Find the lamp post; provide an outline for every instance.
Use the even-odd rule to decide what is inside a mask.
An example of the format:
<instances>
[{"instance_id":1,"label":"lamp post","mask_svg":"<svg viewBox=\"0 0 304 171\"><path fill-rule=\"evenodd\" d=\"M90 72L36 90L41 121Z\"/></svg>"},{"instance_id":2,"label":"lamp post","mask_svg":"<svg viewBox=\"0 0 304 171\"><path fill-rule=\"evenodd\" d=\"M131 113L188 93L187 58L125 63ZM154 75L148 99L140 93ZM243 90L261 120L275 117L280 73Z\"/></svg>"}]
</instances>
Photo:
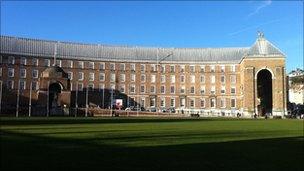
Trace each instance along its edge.
<instances>
[{"instance_id":1,"label":"lamp post","mask_svg":"<svg viewBox=\"0 0 304 171\"><path fill-rule=\"evenodd\" d=\"M157 72L156 76L156 80L158 80L158 76L160 73L159 74L159 69L158 69L161 62L168 58L168 57L173 56L173 51L167 55L161 58L159 58L159 47L157 50L157 57L156 72ZM157 111L158 106L157 103L158 103L157 96L156 97L155 105L156 107L156 113ZM157 82L155 83L157 84ZM155 86L157 87L159 86Z\"/></svg>"}]
</instances>

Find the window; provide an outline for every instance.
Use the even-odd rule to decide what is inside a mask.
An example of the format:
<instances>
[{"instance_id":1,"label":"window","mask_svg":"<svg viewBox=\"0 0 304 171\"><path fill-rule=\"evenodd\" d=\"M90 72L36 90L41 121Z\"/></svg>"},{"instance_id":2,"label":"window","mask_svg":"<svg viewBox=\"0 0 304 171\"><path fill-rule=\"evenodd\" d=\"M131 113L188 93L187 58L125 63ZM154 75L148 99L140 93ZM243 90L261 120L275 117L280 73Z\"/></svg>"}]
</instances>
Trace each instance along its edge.
<instances>
[{"instance_id":1,"label":"window","mask_svg":"<svg viewBox=\"0 0 304 171\"><path fill-rule=\"evenodd\" d=\"M114 63L110 63L110 70L115 70L115 64Z\"/></svg>"},{"instance_id":2,"label":"window","mask_svg":"<svg viewBox=\"0 0 304 171\"><path fill-rule=\"evenodd\" d=\"M99 68L100 70L104 70L105 68L105 63L99 63Z\"/></svg>"},{"instance_id":3,"label":"window","mask_svg":"<svg viewBox=\"0 0 304 171\"><path fill-rule=\"evenodd\" d=\"M84 73L83 72L79 72L78 75L78 80L82 81L84 78Z\"/></svg>"},{"instance_id":4,"label":"window","mask_svg":"<svg viewBox=\"0 0 304 171\"><path fill-rule=\"evenodd\" d=\"M9 80L8 79L7 84L8 89L14 89L14 81L13 80Z\"/></svg>"},{"instance_id":5,"label":"window","mask_svg":"<svg viewBox=\"0 0 304 171\"><path fill-rule=\"evenodd\" d=\"M33 71L32 69L32 78L38 78L38 70L34 69Z\"/></svg>"},{"instance_id":6,"label":"window","mask_svg":"<svg viewBox=\"0 0 304 171\"><path fill-rule=\"evenodd\" d=\"M180 93L183 94L185 93L185 86L181 86L180 89Z\"/></svg>"},{"instance_id":7,"label":"window","mask_svg":"<svg viewBox=\"0 0 304 171\"><path fill-rule=\"evenodd\" d=\"M135 74L131 74L131 82L135 82L136 76Z\"/></svg>"},{"instance_id":8,"label":"window","mask_svg":"<svg viewBox=\"0 0 304 171\"><path fill-rule=\"evenodd\" d=\"M191 108L195 107L195 99L190 98L192 99L188 100L190 101L189 104L190 102L190 106Z\"/></svg>"},{"instance_id":9,"label":"window","mask_svg":"<svg viewBox=\"0 0 304 171\"><path fill-rule=\"evenodd\" d=\"M165 83L166 81L166 76L165 75L161 75L161 83Z\"/></svg>"},{"instance_id":10,"label":"window","mask_svg":"<svg viewBox=\"0 0 304 171\"><path fill-rule=\"evenodd\" d=\"M152 72L156 71L156 65L155 64L151 64L151 71L154 71Z\"/></svg>"},{"instance_id":11,"label":"window","mask_svg":"<svg viewBox=\"0 0 304 171\"><path fill-rule=\"evenodd\" d=\"M161 65L161 69L160 67L161 70L161 73L165 73L165 65Z\"/></svg>"},{"instance_id":12,"label":"window","mask_svg":"<svg viewBox=\"0 0 304 171\"><path fill-rule=\"evenodd\" d=\"M22 68L20 70L20 77L22 78L26 78L26 69Z\"/></svg>"},{"instance_id":13,"label":"window","mask_svg":"<svg viewBox=\"0 0 304 171\"><path fill-rule=\"evenodd\" d=\"M201 86L201 94L205 94L205 86Z\"/></svg>"},{"instance_id":14,"label":"window","mask_svg":"<svg viewBox=\"0 0 304 171\"><path fill-rule=\"evenodd\" d=\"M20 65L26 65L27 61L25 57L21 57L20 60Z\"/></svg>"},{"instance_id":15,"label":"window","mask_svg":"<svg viewBox=\"0 0 304 171\"><path fill-rule=\"evenodd\" d=\"M223 64L221 67L221 72L225 72L225 66Z\"/></svg>"},{"instance_id":16,"label":"window","mask_svg":"<svg viewBox=\"0 0 304 171\"><path fill-rule=\"evenodd\" d=\"M14 68L8 68L8 77L14 77Z\"/></svg>"},{"instance_id":17,"label":"window","mask_svg":"<svg viewBox=\"0 0 304 171\"><path fill-rule=\"evenodd\" d=\"M110 76L110 82L115 82L115 73L111 73Z\"/></svg>"},{"instance_id":18,"label":"window","mask_svg":"<svg viewBox=\"0 0 304 171\"><path fill-rule=\"evenodd\" d=\"M180 65L180 72L183 73L185 72L185 66L184 65Z\"/></svg>"},{"instance_id":19,"label":"window","mask_svg":"<svg viewBox=\"0 0 304 171\"><path fill-rule=\"evenodd\" d=\"M84 68L84 62L82 61L78 61L78 68L84 69L82 68Z\"/></svg>"},{"instance_id":20,"label":"window","mask_svg":"<svg viewBox=\"0 0 304 171\"><path fill-rule=\"evenodd\" d=\"M135 64L130 64L130 69L131 71L135 71Z\"/></svg>"},{"instance_id":21,"label":"window","mask_svg":"<svg viewBox=\"0 0 304 171\"><path fill-rule=\"evenodd\" d=\"M116 88L115 89L115 84L110 84L110 92L113 93Z\"/></svg>"},{"instance_id":22,"label":"window","mask_svg":"<svg viewBox=\"0 0 304 171\"><path fill-rule=\"evenodd\" d=\"M105 73L99 73L99 80L101 81L105 81Z\"/></svg>"},{"instance_id":23,"label":"window","mask_svg":"<svg viewBox=\"0 0 304 171\"><path fill-rule=\"evenodd\" d=\"M150 101L150 107L155 107L155 98L151 98Z\"/></svg>"},{"instance_id":24,"label":"window","mask_svg":"<svg viewBox=\"0 0 304 171\"><path fill-rule=\"evenodd\" d=\"M68 61L67 62L67 67L69 68L73 68L73 62L74 61L70 60Z\"/></svg>"},{"instance_id":25,"label":"window","mask_svg":"<svg viewBox=\"0 0 304 171\"><path fill-rule=\"evenodd\" d=\"M32 58L32 65L34 66L38 66L39 60L36 58Z\"/></svg>"},{"instance_id":26,"label":"window","mask_svg":"<svg viewBox=\"0 0 304 171\"><path fill-rule=\"evenodd\" d=\"M72 72L67 72L68 76L69 79L72 80L73 74Z\"/></svg>"},{"instance_id":27,"label":"window","mask_svg":"<svg viewBox=\"0 0 304 171\"><path fill-rule=\"evenodd\" d=\"M141 72L144 72L145 70L145 64L141 64L140 67Z\"/></svg>"},{"instance_id":28,"label":"window","mask_svg":"<svg viewBox=\"0 0 304 171\"><path fill-rule=\"evenodd\" d=\"M195 66L193 65L188 66L190 67L190 72L193 73L195 72Z\"/></svg>"},{"instance_id":29,"label":"window","mask_svg":"<svg viewBox=\"0 0 304 171\"><path fill-rule=\"evenodd\" d=\"M205 108L205 99L201 99L201 108Z\"/></svg>"},{"instance_id":30,"label":"window","mask_svg":"<svg viewBox=\"0 0 304 171\"><path fill-rule=\"evenodd\" d=\"M200 67L200 72L203 72L201 73L205 72L205 66L203 65L201 66Z\"/></svg>"},{"instance_id":31,"label":"window","mask_svg":"<svg viewBox=\"0 0 304 171\"><path fill-rule=\"evenodd\" d=\"M89 62L88 65L89 69L94 69L94 62Z\"/></svg>"},{"instance_id":32,"label":"window","mask_svg":"<svg viewBox=\"0 0 304 171\"><path fill-rule=\"evenodd\" d=\"M132 84L130 86L130 93L135 93L135 86L136 85Z\"/></svg>"},{"instance_id":33,"label":"window","mask_svg":"<svg viewBox=\"0 0 304 171\"><path fill-rule=\"evenodd\" d=\"M88 85L88 89L89 91L93 91L94 89L94 84L93 83L89 83Z\"/></svg>"},{"instance_id":34,"label":"window","mask_svg":"<svg viewBox=\"0 0 304 171\"><path fill-rule=\"evenodd\" d=\"M215 67L216 66L212 65L210 67L210 72L215 72Z\"/></svg>"},{"instance_id":35,"label":"window","mask_svg":"<svg viewBox=\"0 0 304 171\"><path fill-rule=\"evenodd\" d=\"M225 76L223 74L221 77L221 83L224 84L225 84Z\"/></svg>"},{"instance_id":36,"label":"window","mask_svg":"<svg viewBox=\"0 0 304 171\"><path fill-rule=\"evenodd\" d=\"M49 67L50 65L50 60L48 59L44 59L44 65L45 67Z\"/></svg>"},{"instance_id":37,"label":"window","mask_svg":"<svg viewBox=\"0 0 304 171\"><path fill-rule=\"evenodd\" d=\"M221 98L220 101L220 106L221 108L225 108L226 106L226 102L225 98Z\"/></svg>"},{"instance_id":38,"label":"window","mask_svg":"<svg viewBox=\"0 0 304 171\"><path fill-rule=\"evenodd\" d=\"M103 83L100 83L99 86L99 90L102 91L104 90L105 86Z\"/></svg>"},{"instance_id":39,"label":"window","mask_svg":"<svg viewBox=\"0 0 304 171\"><path fill-rule=\"evenodd\" d=\"M120 89L118 90L122 93L125 93L125 85L120 85Z\"/></svg>"},{"instance_id":40,"label":"window","mask_svg":"<svg viewBox=\"0 0 304 171\"><path fill-rule=\"evenodd\" d=\"M215 86L212 86L211 89L211 94L215 94Z\"/></svg>"},{"instance_id":41,"label":"window","mask_svg":"<svg viewBox=\"0 0 304 171\"><path fill-rule=\"evenodd\" d=\"M210 76L211 82L211 83L215 83L215 76L213 75Z\"/></svg>"},{"instance_id":42,"label":"window","mask_svg":"<svg viewBox=\"0 0 304 171\"><path fill-rule=\"evenodd\" d=\"M192 86L190 88L190 93L193 94L195 93L195 88L196 87Z\"/></svg>"},{"instance_id":43,"label":"window","mask_svg":"<svg viewBox=\"0 0 304 171\"><path fill-rule=\"evenodd\" d=\"M83 83L78 83L78 87L77 87L79 91L83 91Z\"/></svg>"},{"instance_id":44,"label":"window","mask_svg":"<svg viewBox=\"0 0 304 171\"><path fill-rule=\"evenodd\" d=\"M190 81L191 83L195 83L195 75L190 75Z\"/></svg>"},{"instance_id":45,"label":"window","mask_svg":"<svg viewBox=\"0 0 304 171\"><path fill-rule=\"evenodd\" d=\"M155 90L155 86L153 85L151 85L150 90L151 93L155 93L156 91Z\"/></svg>"},{"instance_id":46,"label":"window","mask_svg":"<svg viewBox=\"0 0 304 171\"><path fill-rule=\"evenodd\" d=\"M231 75L230 78L230 82L233 84L237 83L236 82L236 75Z\"/></svg>"},{"instance_id":47,"label":"window","mask_svg":"<svg viewBox=\"0 0 304 171\"><path fill-rule=\"evenodd\" d=\"M205 76L203 75L201 75L200 78L201 83L205 83Z\"/></svg>"},{"instance_id":48,"label":"window","mask_svg":"<svg viewBox=\"0 0 304 171\"><path fill-rule=\"evenodd\" d=\"M170 72L175 72L175 66L174 65L170 65Z\"/></svg>"},{"instance_id":49,"label":"window","mask_svg":"<svg viewBox=\"0 0 304 171\"><path fill-rule=\"evenodd\" d=\"M225 94L225 86L221 86L221 94Z\"/></svg>"},{"instance_id":50,"label":"window","mask_svg":"<svg viewBox=\"0 0 304 171\"><path fill-rule=\"evenodd\" d=\"M56 65L60 67L61 67L62 61L60 60L56 60Z\"/></svg>"},{"instance_id":51,"label":"window","mask_svg":"<svg viewBox=\"0 0 304 171\"><path fill-rule=\"evenodd\" d=\"M175 93L175 86L170 86L170 93L173 94Z\"/></svg>"},{"instance_id":52,"label":"window","mask_svg":"<svg viewBox=\"0 0 304 171\"><path fill-rule=\"evenodd\" d=\"M175 98L171 98L170 101L170 105L171 107L175 107Z\"/></svg>"},{"instance_id":53,"label":"window","mask_svg":"<svg viewBox=\"0 0 304 171\"><path fill-rule=\"evenodd\" d=\"M151 75L151 83L155 83L156 79L156 75Z\"/></svg>"},{"instance_id":54,"label":"window","mask_svg":"<svg viewBox=\"0 0 304 171\"><path fill-rule=\"evenodd\" d=\"M236 66L235 65L231 65L231 72L235 72L236 70Z\"/></svg>"},{"instance_id":55,"label":"window","mask_svg":"<svg viewBox=\"0 0 304 171\"><path fill-rule=\"evenodd\" d=\"M231 91L230 89L231 94L235 94L236 92L236 88L235 87L231 87Z\"/></svg>"},{"instance_id":56,"label":"window","mask_svg":"<svg viewBox=\"0 0 304 171\"><path fill-rule=\"evenodd\" d=\"M34 90L38 90L39 89L38 82L37 81L33 81L32 84L32 85L31 89Z\"/></svg>"},{"instance_id":57,"label":"window","mask_svg":"<svg viewBox=\"0 0 304 171\"><path fill-rule=\"evenodd\" d=\"M93 73L89 73L89 81L94 81L94 78L95 74Z\"/></svg>"},{"instance_id":58,"label":"window","mask_svg":"<svg viewBox=\"0 0 304 171\"><path fill-rule=\"evenodd\" d=\"M216 99L215 98L211 98L210 101L210 106L211 108L215 108L216 106Z\"/></svg>"},{"instance_id":59,"label":"window","mask_svg":"<svg viewBox=\"0 0 304 171\"><path fill-rule=\"evenodd\" d=\"M161 107L165 107L165 98L161 98L160 101L160 105Z\"/></svg>"},{"instance_id":60,"label":"window","mask_svg":"<svg viewBox=\"0 0 304 171\"><path fill-rule=\"evenodd\" d=\"M185 98L181 98L180 101L180 107L185 107L186 101L186 99Z\"/></svg>"},{"instance_id":61,"label":"window","mask_svg":"<svg viewBox=\"0 0 304 171\"><path fill-rule=\"evenodd\" d=\"M145 98L141 98L140 105L144 107L145 107Z\"/></svg>"},{"instance_id":62,"label":"window","mask_svg":"<svg viewBox=\"0 0 304 171\"><path fill-rule=\"evenodd\" d=\"M9 56L8 59L8 64L15 64L15 57L11 56Z\"/></svg>"},{"instance_id":63,"label":"window","mask_svg":"<svg viewBox=\"0 0 304 171\"><path fill-rule=\"evenodd\" d=\"M120 74L120 82L125 82L125 74Z\"/></svg>"},{"instance_id":64,"label":"window","mask_svg":"<svg viewBox=\"0 0 304 171\"><path fill-rule=\"evenodd\" d=\"M141 82L145 82L146 81L146 77L145 74L141 74Z\"/></svg>"},{"instance_id":65,"label":"window","mask_svg":"<svg viewBox=\"0 0 304 171\"><path fill-rule=\"evenodd\" d=\"M0 68L0 77L2 77L2 68Z\"/></svg>"},{"instance_id":66,"label":"window","mask_svg":"<svg viewBox=\"0 0 304 171\"><path fill-rule=\"evenodd\" d=\"M161 87L161 93L164 94L165 92L165 86L163 84Z\"/></svg>"},{"instance_id":67,"label":"window","mask_svg":"<svg viewBox=\"0 0 304 171\"><path fill-rule=\"evenodd\" d=\"M235 108L236 106L236 99L232 98L234 99L231 99L231 108Z\"/></svg>"},{"instance_id":68,"label":"window","mask_svg":"<svg viewBox=\"0 0 304 171\"><path fill-rule=\"evenodd\" d=\"M170 78L171 83L175 83L175 75L171 75Z\"/></svg>"},{"instance_id":69,"label":"window","mask_svg":"<svg viewBox=\"0 0 304 171\"><path fill-rule=\"evenodd\" d=\"M25 90L26 88L26 81L22 80L20 80L19 83L19 89L21 90Z\"/></svg>"},{"instance_id":70,"label":"window","mask_svg":"<svg viewBox=\"0 0 304 171\"><path fill-rule=\"evenodd\" d=\"M120 69L121 71L125 71L125 64L123 63L120 64Z\"/></svg>"},{"instance_id":71,"label":"window","mask_svg":"<svg viewBox=\"0 0 304 171\"><path fill-rule=\"evenodd\" d=\"M141 85L140 87L140 91L141 93L145 93L145 85Z\"/></svg>"},{"instance_id":72,"label":"window","mask_svg":"<svg viewBox=\"0 0 304 171\"><path fill-rule=\"evenodd\" d=\"M185 77L186 76L182 75L180 77L180 82L183 83L185 82Z\"/></svg>"}]
</instances>

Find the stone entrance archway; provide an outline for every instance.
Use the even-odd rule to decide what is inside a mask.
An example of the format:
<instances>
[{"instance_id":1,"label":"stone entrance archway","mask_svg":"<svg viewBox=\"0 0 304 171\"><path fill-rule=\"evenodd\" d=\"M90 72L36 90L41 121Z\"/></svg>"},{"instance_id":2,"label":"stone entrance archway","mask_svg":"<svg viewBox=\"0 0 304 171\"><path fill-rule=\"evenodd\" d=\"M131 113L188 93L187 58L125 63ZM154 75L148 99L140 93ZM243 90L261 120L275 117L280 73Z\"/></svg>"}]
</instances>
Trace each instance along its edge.
<instances>
[{"instance_id":1,"label":"stone entrance archway","mask_svg":"<svg viewBox=\"0 0 304 171\"><path fill-rule=\"evenodd\" d=\"M68 74L61 68L57 66L53 66L46 69L41 73L41 77L39 79L39 86L40 84L39 91L38 100L40 104L39 105L46 110L42 112L45 112L47 116L50 115L67 115L69 114L70 102L71 93L70 88L70 81L68 78Z\"/></svg>"},{"instance_id":2,"label":"stone entrance archway","mask_svg":"<svg viewBox=\"0 0 304 171\"><path fill-rule=\"evenodd\" d=\"M258 109L258 115L261 116L265 116L266 113L272 113L273 104L272 93L272 75L270 71L266 69L263 69L259 71L257 75L257 98L259 99L259 103L257 107Z\"/></svg>"},{"instance_id":3,"label":"stone entrance archway","mask_svg":"<svg viewBox=\"0 0 304 171\"><path fill-rule=\"evenodd\" d=\"M50 114L53 115L62 115L61 105L59 99L61 95L62 87L60 84L61 83L52 83L51 85L50 83L49 90L49 104Z\"/></svg>"}]
</instances>

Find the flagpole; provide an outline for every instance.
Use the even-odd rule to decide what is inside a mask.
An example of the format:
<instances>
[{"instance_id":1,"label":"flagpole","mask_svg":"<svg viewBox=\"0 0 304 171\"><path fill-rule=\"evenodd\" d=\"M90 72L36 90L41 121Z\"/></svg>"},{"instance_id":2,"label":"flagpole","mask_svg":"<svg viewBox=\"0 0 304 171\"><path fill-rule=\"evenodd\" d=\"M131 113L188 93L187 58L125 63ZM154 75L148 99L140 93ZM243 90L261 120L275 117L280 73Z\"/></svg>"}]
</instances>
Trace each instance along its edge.
<instances>
[{"instance_id":1,"label":"flagpole","mask_svg":"<svg viewBox=\"0 0 304 171\"><path fill-rule=\"evenodd\" d=\"M49 86L50 82L48 80L47 94L47 112L46 116L48 117L49 115Z\"/></svg>"},{"instance_id":2,"label":"flagpole","mask_svg":"<svg viewBox=\"0 0 304 171\"><path fill-rule=\"evenodd\" d=\"M32 81L30 85L30 89L29 102L29 114L28 114L30 118L31 116L31 107L32 93Z\"/></svg>"},{"instance_id":3,"label":"flagpole","mask_svg":"<svg viewBox=\"0 0 304 171\"><path fill-rule=\"evenodd\" d=\"M86 118L88 115L88 86L87 84L86 91L86 103L85 116Z\"/></svg>"},{"instance_id":4,"label":"flagpole","mask_svg":"<svg viewBox=\"0 0 304 171\"><path fill-rule=\"evenodd\" d=\"M16 117L20 116L19 115L19 102L20 98L19 100L20 96L20 79L18 83L17 97L16 110Z\"/></svg>"},{"instance_id":5,"label":"flagpole","mask_svg":"<svg viewBox=\"0 0 304 171\"><path fill-rule=\"evenodd\" d=\"M77 80L76 91L76 97L75 104L76 102L75 106L76 110L75 117L77 117L78 107L78 84L79 84Z\"/></svg>"},{"instance_id":6,"label":"flagpole","mask_svg":"<svg viewBox=\"0 0 304 171\"><path fill-rule=\"evenodd\" d=\"M2 106L2 81L0 81L0 115L2 111L1 112Z\"/></svg>"}]
</instances>

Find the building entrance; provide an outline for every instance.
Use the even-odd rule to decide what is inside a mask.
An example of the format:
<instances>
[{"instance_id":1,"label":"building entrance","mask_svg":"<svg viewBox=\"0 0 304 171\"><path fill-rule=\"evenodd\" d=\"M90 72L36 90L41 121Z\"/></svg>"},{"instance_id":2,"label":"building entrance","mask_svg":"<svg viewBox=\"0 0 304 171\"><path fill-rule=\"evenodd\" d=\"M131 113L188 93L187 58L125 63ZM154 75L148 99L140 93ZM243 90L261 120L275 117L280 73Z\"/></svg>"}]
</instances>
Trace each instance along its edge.
<instances>
[{"instance_id":1,"label":"building entrance","mask_svg":"<svg viewBox=\"0 0 304 171\"><path fill-rule=\"evenodd\" d=\"M260 70L257 76L257 98L258 98L260 102L258 105L258 115L261 116L265 116L266 113L271 114L272 112L272 100L273 102L272 95L272 76L271 72L266 69Z\"/></svg>"}]
</instances>

